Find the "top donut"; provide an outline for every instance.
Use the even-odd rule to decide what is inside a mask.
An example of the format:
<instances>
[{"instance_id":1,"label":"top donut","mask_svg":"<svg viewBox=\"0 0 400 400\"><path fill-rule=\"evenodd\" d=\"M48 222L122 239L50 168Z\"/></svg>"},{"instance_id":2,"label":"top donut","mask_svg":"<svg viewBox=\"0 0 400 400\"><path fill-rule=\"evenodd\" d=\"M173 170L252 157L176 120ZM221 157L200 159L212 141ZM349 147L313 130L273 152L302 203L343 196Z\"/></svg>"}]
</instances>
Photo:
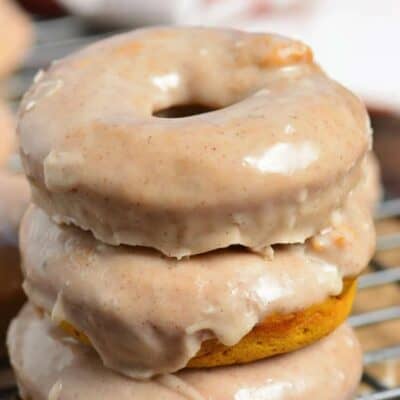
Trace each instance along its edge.
<instances>
[{"instance_id":1,"label":"top donut","mask_svg":"<svg viewBox=\"0 0 400 400\"><path fill-rule=\"evenodd\" d=\"M71 223L91 232L105 243L147 246L177 258L238 244L262 251L272 244L301 242L330 224L332 213L342 207L348 194L361 178L363 161L371 143L371 131L365 107L353 94L327 77L314 62L310 49L302 43L275 35L246 33L230 29L174 28L143 29L102 41L53 64L47 71L39 74L21 103L19 126L21 154L25 170L32 187L34 201L57 222ZM210 111L188 116L176 116L177 106L201 106Z\"/></svg>"}]
</instances>

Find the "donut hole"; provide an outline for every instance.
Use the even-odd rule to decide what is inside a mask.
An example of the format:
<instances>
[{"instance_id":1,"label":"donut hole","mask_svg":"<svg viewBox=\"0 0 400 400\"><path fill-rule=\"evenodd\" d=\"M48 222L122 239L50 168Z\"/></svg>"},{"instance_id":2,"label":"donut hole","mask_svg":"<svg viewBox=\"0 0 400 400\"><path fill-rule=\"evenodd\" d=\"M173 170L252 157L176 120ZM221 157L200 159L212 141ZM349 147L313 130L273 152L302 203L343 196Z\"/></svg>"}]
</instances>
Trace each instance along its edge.
<instances>
[{"instance_id":1,"label":"donut hole","mask_svg":"<svg viewBox=\"0 0 400 400\"><path fill-rule=\"evenodd\" d=\"M185 104L183 105L177 105L173 106L163 109L155 111L153 114L154 117L165 118L182 118L192 116L209 112L214 111L218 109L207 106L199 104Z\"/></svg>"}]
</instances>

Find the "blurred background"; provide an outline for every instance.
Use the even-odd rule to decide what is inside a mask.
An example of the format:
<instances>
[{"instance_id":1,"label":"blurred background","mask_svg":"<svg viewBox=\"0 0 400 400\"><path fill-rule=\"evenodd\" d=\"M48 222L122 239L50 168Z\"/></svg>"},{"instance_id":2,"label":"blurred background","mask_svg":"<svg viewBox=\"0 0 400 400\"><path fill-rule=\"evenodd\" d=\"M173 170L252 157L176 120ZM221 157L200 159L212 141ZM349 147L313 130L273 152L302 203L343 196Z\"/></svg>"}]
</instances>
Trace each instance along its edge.
<instances>
[{"instance_id":1,"label":"blurred background","mask_svg":"<svg viewBox=\"0 0 400 400\"><path fill-rule=\"evenodd\" d=\"M83 46L112 34L151 25L182 24L235 27L247 30L275 32L304 40L313 48L317 60L332 78L336 79L359 95L367 104L375 133L375 150L380 162L384 186L384 200L377 211L378 251L368 271L360 280L361 289L350 322L356 327L365 351L365 371L360 392L364 399L400 399L400 153L400 53L398 43L400 36L400 0L134 0L18 0L0 0L0 100L0 225L0 344L4 342L4 333L9 320L25 300L20 287L19 258L17 246L18 223L29 199L29 191L18 160L14 115L21 97L38 71L45 68L51 62ZM0 399L13 398L15 392L4 349L0 348L1 365L0 378Z\"/></svg>"}]
</instances>

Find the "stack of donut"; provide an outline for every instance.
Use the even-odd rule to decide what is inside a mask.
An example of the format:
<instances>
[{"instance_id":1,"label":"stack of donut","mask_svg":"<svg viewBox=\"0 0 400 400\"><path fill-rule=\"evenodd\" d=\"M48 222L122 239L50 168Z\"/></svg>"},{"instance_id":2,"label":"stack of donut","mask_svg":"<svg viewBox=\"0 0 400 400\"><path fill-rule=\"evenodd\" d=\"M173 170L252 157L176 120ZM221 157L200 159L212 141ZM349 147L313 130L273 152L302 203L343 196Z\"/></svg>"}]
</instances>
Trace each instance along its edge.
<instances>
[{"instance_id":1,"label":"stack of donut","mask_svg":"<svg viewBox=\"0 0 400 400\"><path fill-rule=\"evenodd\" d=\"M369 261L375 245L372 211L378 192L376 168L369 154L372 140L368 116L360 100L324 74L314 62L310 49L302 43L270 34L251 34L233 30L167 27L140 30L102 41L53 64L46 72L40 72L22 102L18 129L23 166L32 190L33 202L23 219L20 238L25 290L30 302L11 325L8 336L9 352L23 400L63 399L108 400L181 399L206 400L305 399L343 400L352 398L361 374L361 350L350 328L342 324L351 310L357 277Z\"/></svg>"}]
</instances>

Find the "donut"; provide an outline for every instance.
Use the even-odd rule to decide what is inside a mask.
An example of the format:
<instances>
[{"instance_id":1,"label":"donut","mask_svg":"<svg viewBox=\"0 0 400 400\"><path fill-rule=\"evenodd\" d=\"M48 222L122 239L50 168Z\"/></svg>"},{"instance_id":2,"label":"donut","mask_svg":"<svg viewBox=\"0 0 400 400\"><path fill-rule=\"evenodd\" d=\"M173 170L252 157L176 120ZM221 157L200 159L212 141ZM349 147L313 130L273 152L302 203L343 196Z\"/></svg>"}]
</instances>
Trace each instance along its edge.
<instances>
[{"instance_id":1,"label":"donut","mask_svg":"<svg viewBox=\"0 0 400 400\"><path fill-rule=\"evenodd\" d=\"M354 334L348 326L342 326L326 338L302 350L286 355L241 366L223 367L211 370L204 369L186 370L144 381L126 378L105 368L91 349L72 341L43 317L37 314L31 306L26 306L12 324L8 336L8 346L22 400L46 400L50 398L59 398L65 400L109 400L113 399L126 400L142 400L155 399L172 400L191 399L196 400L267 399L291 400L300 399L348 400L353 398L361 373L361 352L359 344Z\"/></svg>"},{"instance_id":2,"label":"donut","mask_svg":"<svg viewBox=\"0 0 400 400\"><path fill-rule=\"evenodd\" d=\"M241 245L262 253L268 252L270 244L302 243L328 225L332 215L343 208L349 193L361 179L363 162L371 144L371 131L367 112L359 99L325 75L315 63L310 49L304 44L275 35L246 33L233 30L171 27L144 29L114 37L93 45L56 63L40 74L22 102L18 129L24 168L32 188L33 201L58 223L72 224L92 232L96 238L108 244L153 247L169 257L180 258L234 245ZM189 106L200 106L203 113L187 116Z\"/></svg>"},{"instance_id":3,"label":"donut","mask_svg":"<svg viewBox=\"0 0 400 400\"><path fill-rule=\"evenodd\" d=\"M374 250L375 237L371 215L370 193L365 193L367 178L350 195L342 214L336 214L331 226L302 244L277 246L272 249L269 258L239 247L219 250L179 260L169 258L154 250L137 247L107 245L98 241L89 233L73 227L56 225L39 207L31 206L22 221L20 240L25 291L32 303L48 315L69 334L94 347L107 367L134 378L148 378L154 375L174 372L184 367L209 367L245 363L301 348L327 335L345 320L350 311L355 291L355 279L368 262Z\"/></svg>"},{"instance_id":4,"label":"donut","mask_svg":"<svg viewBox=\"0 0 400 400\"><path fill-rule=\"evenodd\" d=\"M23 60L32 41L32 28L31 23L27 15L17 6L16 2L9 0L1 0L0 5L0 78L3 78L14 70Z\"/></svg>"},{"instance_id":5,"label":"donut","mask_svg":"<svg viewBox=\"0 0 400 400\"><path fill-rule=\"evenodd\" d=\"M343 323L350 313L356 289L356 280L349 279L345 281L343 290L339 295L330 297L322 303L316 304L304 310L283 314L274 314L264 319L260 324L256 326L234 346L225 346L216 339L210 339L203 342L199 351L189 361L186 365L187 368L207 368L243 364L271 357L280 354L288 353L304 347L326 336ZM71 324L62 320L59 325L65 332L83 344L91 345L90 339L85 334L78 330Z\"/></svg>"}]
</instances>

